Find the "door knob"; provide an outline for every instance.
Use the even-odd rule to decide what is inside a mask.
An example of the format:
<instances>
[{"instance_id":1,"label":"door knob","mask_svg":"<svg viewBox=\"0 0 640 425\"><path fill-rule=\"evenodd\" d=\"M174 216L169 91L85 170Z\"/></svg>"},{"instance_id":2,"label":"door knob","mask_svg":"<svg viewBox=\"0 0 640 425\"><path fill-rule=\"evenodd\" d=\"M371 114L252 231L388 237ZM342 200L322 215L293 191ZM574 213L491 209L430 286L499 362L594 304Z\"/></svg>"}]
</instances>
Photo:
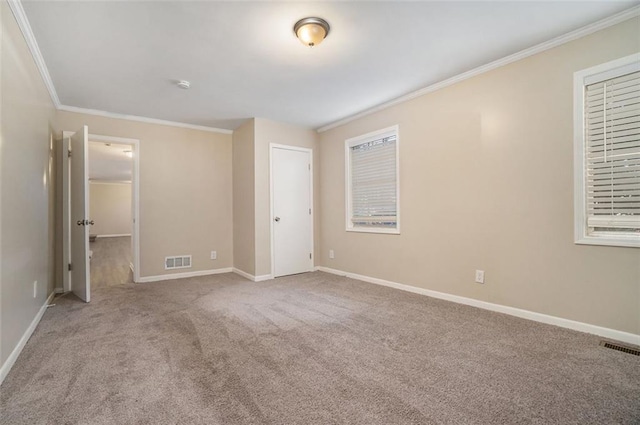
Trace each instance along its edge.
<instances>
[{"instance_id":1,"label":"door knob","mask_svg":"<svg viewBox=\"0 0 640 425\"><path fill-rule=\"evenodd\" d=\"M85 220L78 220L77 223L77 225L81 226L85 224L84 221Z\"/></svg>"},{"instance_id":2,"label":"door knob","mask_svg":"<svg viewBox=\"0 0 640 425\"><path fill-rule=\"evenodd\" d=\"M281 221L280 220L280 217L276 217L273 219L277 222Z\"/></svg>"},{"instance_id":3,"label":"door knob","mask_svg":"<svg viewBox=\"0 0 640 425\"><path fill-rule=\"evenodd\" d=\"M94 221L95 220L90 220L88 223L88 224L93 225L95 224Z\"/></svg>"}]
</instances>

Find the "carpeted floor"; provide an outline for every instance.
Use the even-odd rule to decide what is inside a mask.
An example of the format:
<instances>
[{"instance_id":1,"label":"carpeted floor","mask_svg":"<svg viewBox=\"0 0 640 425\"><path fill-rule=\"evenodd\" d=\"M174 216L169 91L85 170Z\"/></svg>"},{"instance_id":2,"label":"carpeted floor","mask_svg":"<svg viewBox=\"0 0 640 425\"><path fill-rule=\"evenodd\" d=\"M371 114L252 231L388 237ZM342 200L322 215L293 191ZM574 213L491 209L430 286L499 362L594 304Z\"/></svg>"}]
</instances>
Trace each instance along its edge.
<instances>
[{"instance_id":1,"label":"carpeted floor","mask_svg":"<svg viewBox=\"0 0 640 425\"><path fill-rule=\"evenodd\" d=\"M593 336L318 272L254 283L232 274L144 284L126 284L95 289L91 304L84 304L70 294L55 300L0 389L0 421L4 424L427 424L640 424L640 357L599 347L600 338Z\"/></svg>"}]
</instances>

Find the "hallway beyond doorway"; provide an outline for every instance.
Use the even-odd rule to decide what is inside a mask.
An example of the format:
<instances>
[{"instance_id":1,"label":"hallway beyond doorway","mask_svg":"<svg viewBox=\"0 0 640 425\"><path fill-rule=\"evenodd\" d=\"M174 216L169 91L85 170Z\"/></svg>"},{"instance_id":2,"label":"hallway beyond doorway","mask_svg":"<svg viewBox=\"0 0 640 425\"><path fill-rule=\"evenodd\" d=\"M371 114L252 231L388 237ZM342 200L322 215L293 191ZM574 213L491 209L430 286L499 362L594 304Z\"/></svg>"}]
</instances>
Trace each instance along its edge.
<instances>
[{"instance_id":1,"label":"hallway beyond doorway","mask_svg":"<svg viewBox=\"0 0 640 425\"><path fill-rule=\"evenodd\" d=\"M90 242L90 248L92 255L90 264L91 282L93 288L118 285L133 282L133 275L130 266L132 261L131 246L131 237L126 236L124 237L112 237L102 238L98 237L95 242Z\"/></svg>"}]
</instances>

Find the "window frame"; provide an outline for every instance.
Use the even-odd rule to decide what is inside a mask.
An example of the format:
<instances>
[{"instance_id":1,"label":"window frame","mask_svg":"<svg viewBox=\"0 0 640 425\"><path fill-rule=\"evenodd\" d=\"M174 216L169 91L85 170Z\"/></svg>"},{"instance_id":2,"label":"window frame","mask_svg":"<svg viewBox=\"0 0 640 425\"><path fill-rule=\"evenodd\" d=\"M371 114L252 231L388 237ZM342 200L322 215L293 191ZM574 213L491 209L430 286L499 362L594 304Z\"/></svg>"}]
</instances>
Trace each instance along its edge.
<instances>
[{"instance_id":1,"label":"window frame","mask_svg":"<svg viewBox=\"0 0 640 425\"><path fill-rule=\"evenodd\" d=\"M574 209L574 244L613 246L622 247L640 247L640 235L626 233L608 232L589 233L587 224L586 185L585 148L585 96L586 86L614 78L621 75L640 70L640 52L628 56L579 71L574 73L574 85L573 89L574 99Z\"/></svg>"},{"instance_id":2,"label":"window frame","mask_svg":"<svg viewBox=\"0 0 640 425\"><path fill-rule=\"evenodd\" d=\"M400 234L400 164L399 160L400 154L400 138L399 125L395 125L345 140L345 230L349 232L371 233L384 234ZM394 133L396 137L395 148L396 195L396 224L395 228L386 228L364 227L354 226L352 220L352 186L351 163L351 147L378 139L380 136L389 133Z\"/></svg>"}]
</instances>

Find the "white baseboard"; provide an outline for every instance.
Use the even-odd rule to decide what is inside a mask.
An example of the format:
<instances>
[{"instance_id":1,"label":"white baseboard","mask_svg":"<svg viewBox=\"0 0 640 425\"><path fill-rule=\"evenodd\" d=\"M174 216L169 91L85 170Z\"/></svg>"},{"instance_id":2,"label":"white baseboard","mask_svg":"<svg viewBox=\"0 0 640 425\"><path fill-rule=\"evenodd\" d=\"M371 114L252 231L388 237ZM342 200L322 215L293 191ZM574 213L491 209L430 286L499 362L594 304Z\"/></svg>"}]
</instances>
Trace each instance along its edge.
<instances>
[{"instance_id":1,"label":"white baseboard","mask_svg":"<svg viewBox=\"0 0 640 425\"><path fill-rule=\"evenodd\" d=\"M234 267L232 270L233 270L233 273L235 273L250 280L255 282L255 276L241 270Z\"/></svg>"},{"instance_id":2,"label":"white baseboard","mask_svg":"<svg viewBox=\"0 0 640 425\"><path fill-rule=\"evenodd\" d=\"M105 235L99 234L101 235L97 235L97 238L104 238L121 237L129 237L132 235L130 234L109 234Z\"/></svg>"},{"instance_id":3,"label":"white baseboard","mask_svg":"<svg viewBox=\"0 0 640 425\"><path fill-rule=\"evenodd\" d=\"M625 332L567 319L521 309L450 294L426 289L376 278L343 271L321 266L317 266L317 270L329 273L380 285L394 288L431 297L514 316L534 321L570 329L636 345L640 345L640 335Z\"/></svg>"},{"instance_id":4,"label":"white baseboard","mask_svg":"<svg viewBox=\"0 0 640 425\"><path fill-rule=\"evenodd\" d=\"M19 356L28 341L39 323L48 306L51 302L56 292L52 292L47 298L44 304L40 309L16 346L4 363L0 369L0 385L9 373Z\"/></svg>"},{"instance_id":5,"label":"white baseboard","mask_svg":"<svg viewBox=\"0 0 640 425\"><path fill-rule=\"evenodd\" d=\"M258 282L273 279L273 276L269 274L267 275L254 276L254 275L248 273L236 268L233 268L233 272L254 282Z\"/></svg>"},{"instance_id":6,"label":"white baseboard","mask_svg":"<svg viewBox=\"0 0 640 425\"><path fill-rule=\"evenodd\" d=\"M265 275L255 276L255 282L259 282L269 280L274 279L274 276L270 275L272 274L269 274Z\"/></svg>"},{"instance_id":7,"label":"white baseboard","mask_svg":"<svg viewBox=\"0 0 640 425\"><path fill-rule=\"evenodd\" d=\"M186 278L219 274L232 272L234 270L230 267L226 268L214 269L208 270L198 271L178 273L161 275L140 277L137 283L142 283L162 281L169 280Z\"/></svg>"}]
</instances>

